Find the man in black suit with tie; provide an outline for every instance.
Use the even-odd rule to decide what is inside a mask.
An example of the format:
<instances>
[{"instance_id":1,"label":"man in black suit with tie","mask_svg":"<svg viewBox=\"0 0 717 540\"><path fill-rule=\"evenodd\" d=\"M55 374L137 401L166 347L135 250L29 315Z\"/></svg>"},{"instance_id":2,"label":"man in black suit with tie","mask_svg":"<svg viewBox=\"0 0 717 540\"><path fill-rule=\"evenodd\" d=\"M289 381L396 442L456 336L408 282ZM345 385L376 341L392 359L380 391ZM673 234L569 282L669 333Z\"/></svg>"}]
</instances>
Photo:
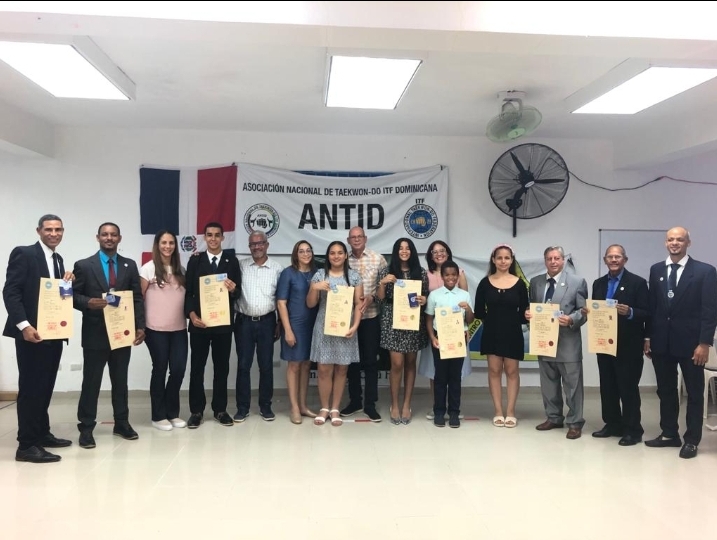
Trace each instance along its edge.
<instances>
[{"instance_id":1,"label":"man in black suit with tie","mask_svg":"<svg viewBox=\"0 0 717 540\"><path fill-rule=\"evenodd\" d=\"M711 265L697 261L687 255L687 249L691 244L689 232L685 228L676 227L667 231L666 246L669 253L667 260L654 264L650 272L649 317L644 348L645 355L652 358L657 380L657 391L660 401L660 417L661 435L644 443L650 447L682 447L679 456L686 459L695 457L702 436L704 404L704 366L707 361L709 348L713 345L715 330L717 326L717 270ZM687 427L682 446L678 430L679 403L677 383L677 367L678 363L682 372L688 396L686 418Z\"/></svg>"},{"instance_id":2,"label":"man in black suit with tie","mask_svg":"<svg viewBox=\"0 0 717 540\"><path fill-rule=\"evenodd\" d=\"M90 257L76 262L74 269L74 307L83 313L82 336L83 358L83 380L78 409L78 428L80 432L79 443L82 448L89 449L96 447L93 431L96 425L97 406L105 365L108 365L112 387L111 391L115 425L112 433L127 440L136 440L138 436L129 423L127 378L131 351L130 346L111 349L103 312L108 303L102 295L115 291L131 291L133 295L135 331L134 346L144 342L145 314L138 270L135 262L118 254L117 247L122 239L119 226L110 222L101 224L96 237L101 249Z\"/></svg>"},{"instance_id":3,"label":"man in black suit with tie","mask_svg":"<svg viewBox=\"0 0 717 540\"><path fill-rule=\"evenodd\" d=\"M206 400L204 385L204 373L211 346L214 370L213 381L212 408L215 420L225 427L234 426L234 421L227 411L227 383L232 340L232 326L235 296L241 289L241 275L239 263L233 250L223 250L222 243L224 237L222 224L212 221L205 226L204 235L208 250L192 256L188 262L186 276L185 313L189 320L190 345L191 349L190 370L189 402L191 415L187 423L187 428L196 429L203 423L203 416ZM199 286L199 279L205 275L227 274L226 285L230 295L229 305L230 321L228 325L208 327L202 317Z\"/></svg>"},{"instance_id":4,"label":"man in black suit with tie","mask_svg":"<svg viewBox=\"0 0 717 540\"><path fill-rule=\"evenodd\" d=\"M603 260L608 268L608 273L593 282L592 299L597 300L613 299L617 301L617 355L597 354L600 379L600 389L604 427L600 430L593 433L592 437L603 438L614 436L620 437L619 446L631 446L641 442L644 431L641 425L641 403L639 385L644 363L643 357L644 325L649 309L648 289L646 280L626 270L625 265L628 259L623 246L615 244L608 247Z\"/></svg>"},{"instance_id":5,"label":"man in black suit with tie","mask_svg":"<svg viewBox=\"0 0 717 540\"><path fill-rule=\"evenodd\" d=\"M4 302L8 316L3 335L14 339L15 343L19 376L17 405L18 425L18 447L15 460L36 463L59 462L61 457L46 451L45 448L57 448L70 446L72 441L56 438L50 431L48 411L61 358L63 345L62 340L43 340L37 329L39 291L41 278L50 278L72 280L72 272L65 272L63 259L55 250L62 240L64 232L62 220L57 215L47 214L39 219L37 230L40 240L33 245L16 247L10 254L3 294Z\"/></svg>"}]
</instances>

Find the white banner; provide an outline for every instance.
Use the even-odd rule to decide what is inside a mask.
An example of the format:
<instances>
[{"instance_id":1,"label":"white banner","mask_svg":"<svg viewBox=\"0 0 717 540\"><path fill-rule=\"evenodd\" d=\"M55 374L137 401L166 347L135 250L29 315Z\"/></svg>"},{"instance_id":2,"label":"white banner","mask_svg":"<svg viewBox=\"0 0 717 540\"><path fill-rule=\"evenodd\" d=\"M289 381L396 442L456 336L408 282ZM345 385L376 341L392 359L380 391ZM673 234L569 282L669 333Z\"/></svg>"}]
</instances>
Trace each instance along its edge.
<instances>
[{"instance_id":1,"label":"white banner","mask_svg":"<svg viewBox=\"0 0 717 540\"><path fill-rule=\"evenodd\" d=\"M440 239L448 242L447 217L448 191L448 171L446 167L438 166L374 177L356 178L311 175L256 165L238 164L236 216L237 220L236 252L240 254L248 254L248 235L255 231L265 232L269 238L271 254L290 254L296 241L307 240L312 244L317 255L322 254L330 242L336 240L346 241L350 229L355 226L363 227L369 240L369 248L380 253L391 253L394 242L401 237L411 237L415 244L418 252L425 252L432 241ZM242 229L247 233L242 239Z\"/></svg>"}]
</instances>

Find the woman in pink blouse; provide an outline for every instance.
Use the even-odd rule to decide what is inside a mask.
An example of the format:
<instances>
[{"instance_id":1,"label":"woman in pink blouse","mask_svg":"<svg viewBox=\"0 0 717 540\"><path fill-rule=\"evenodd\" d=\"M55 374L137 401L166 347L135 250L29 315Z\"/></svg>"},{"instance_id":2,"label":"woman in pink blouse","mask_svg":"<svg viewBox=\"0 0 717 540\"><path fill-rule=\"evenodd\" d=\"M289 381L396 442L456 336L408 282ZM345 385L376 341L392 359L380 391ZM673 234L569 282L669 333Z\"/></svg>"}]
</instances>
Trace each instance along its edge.
<instances>
[{"instance_id":1,"label":"woman in pink blouse","mask_svg":"<svg viewBox=\"0 0 717 540\"><path fill-rule=\"evenodd\" d=\"M188 351L188 340L184 308L185 288L184 270L180 263L176 237L171 231L161 230L155 235L152 252L152 260L143 265L140 271L141 289L145 301L146 323L146 341L152 361L152 371L150 385L150 391L153 427L165 431L186 427L186 422L179 417L180 407L179 394L186 368Z\"/></svg>"}]
</instances>

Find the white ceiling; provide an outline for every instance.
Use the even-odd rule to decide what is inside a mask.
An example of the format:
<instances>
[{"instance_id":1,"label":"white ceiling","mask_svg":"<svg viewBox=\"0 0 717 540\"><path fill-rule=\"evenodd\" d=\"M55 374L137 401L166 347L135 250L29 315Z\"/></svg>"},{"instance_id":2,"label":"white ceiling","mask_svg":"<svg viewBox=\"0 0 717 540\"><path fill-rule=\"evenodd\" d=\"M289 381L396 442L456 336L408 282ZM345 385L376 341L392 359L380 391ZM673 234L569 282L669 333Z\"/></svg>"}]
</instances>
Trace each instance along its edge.
<instances>
[{"instance_id":1,"label":"white ceiling","mask_svg":"<svg viewBox=\"0 0 717 540\"><path fill-rule=\"evenodd\" d=\"M136 83L137 101L120 102L56 99L0 61L0 112L13 110L13 122L28 113L54 126L81 126L366 134L484 136L486 123L499 112L498 91L519 90L527 92L526 104L539 108L544 117L535 137L602 138L615 142L617 166L636 166L679 158L717 147L717 79L632 116L570 115L570 105L596 96L618 72L646 66L650 62L666 65L717 66L717 40L562 36L488 31L470 23L468 15L479 3L495 10L497 2L332 2L300 2L308 12L301 14L281 12L281 3L274 7L285 22L278 24L247 22L208 22L35 13L0 13L0 39L26 39L34 36L49 41L75 35L88 36ZM328 56L333 53L420 57L424 62L405 96L395 111L331 109L322 106ZM504 2L501 25L515 15L517 2ZM296 24L286 24L289 15L297 17Z\"/></svg>"}]
</instances>

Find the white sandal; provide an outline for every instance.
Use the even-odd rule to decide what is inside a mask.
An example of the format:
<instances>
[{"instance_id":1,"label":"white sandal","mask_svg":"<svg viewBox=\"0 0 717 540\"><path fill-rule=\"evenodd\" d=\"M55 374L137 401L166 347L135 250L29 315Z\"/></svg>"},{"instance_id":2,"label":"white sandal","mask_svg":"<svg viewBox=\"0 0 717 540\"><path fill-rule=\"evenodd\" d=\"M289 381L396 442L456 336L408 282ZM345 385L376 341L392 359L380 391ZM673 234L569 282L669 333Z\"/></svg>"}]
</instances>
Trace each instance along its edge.
<instances>
[{"instance_id":1,"label":"white sandal","mask_svg":"<svg viewBox=\"0 0 717 540\"><path fill-rule=\"evenodd\" d=\"M500 416L495 416L492 421L492 422L495 427L505 427L505 423L506 419L504 417Z\"/></svg>"},{"instance_id":2,"label":"white sandal","mask_svg":"<svg viewBox=\"0 0 717 540\"><path fill-rule=\"evenodd\" d=\"M340 411L338 409L334 409L330 411L330 415L334 415L332 414L335 413L339 416L335 417L331 416L331 425L335 427L341 426L343 424L343 420L340 416Z\"/></svg>"},{"instance_id":3,"label":"white sandal","mask_svg":"<svg viewBox=\"0 0 717 540\"><path fill-rule=\"evenodd\" d=\"M517 425L517 418L509 416L507 416L504 423L504 427L509 428L515 428Z\"/></svg>"},{"instance_id":4,"label":"white sandal","mask_svg":"<svg viewBox=\"0 0 717 540\"><path fill-rule=\"evenodd\" d=\"M324 416L322 415L323 411L325 411L330 414L330 413L329 409L323 408L321 408L318 415L313 419L314 425L315 425L319 426L325 424L326 420L328 419L328 415Z\"/></svg>"}]
</instances>

